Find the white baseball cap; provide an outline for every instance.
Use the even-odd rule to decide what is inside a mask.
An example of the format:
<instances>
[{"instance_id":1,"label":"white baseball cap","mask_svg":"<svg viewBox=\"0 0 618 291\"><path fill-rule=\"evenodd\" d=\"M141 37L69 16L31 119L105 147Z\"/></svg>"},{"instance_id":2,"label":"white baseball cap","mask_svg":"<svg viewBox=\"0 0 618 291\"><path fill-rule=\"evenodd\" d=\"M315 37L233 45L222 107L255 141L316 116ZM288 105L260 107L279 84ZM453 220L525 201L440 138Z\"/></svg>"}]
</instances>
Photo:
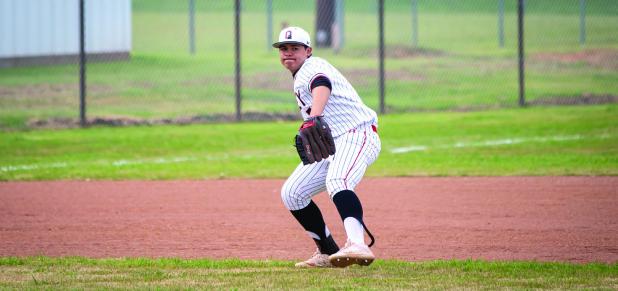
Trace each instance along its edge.
<instances>
[{"instance_id":1,"label":"white baseball cap","mask_svg":"<svg viewBox=\"0 0 618 291\"><path fill-rule=\"evenodd\" d=\"M276 42L272 45L274 48L278 48L284 44L298 44L307 46L311 48L311 43L309 33L299 27L287 27L282 30L279 35L278 42Z\"/></svg>"}]
</instances>

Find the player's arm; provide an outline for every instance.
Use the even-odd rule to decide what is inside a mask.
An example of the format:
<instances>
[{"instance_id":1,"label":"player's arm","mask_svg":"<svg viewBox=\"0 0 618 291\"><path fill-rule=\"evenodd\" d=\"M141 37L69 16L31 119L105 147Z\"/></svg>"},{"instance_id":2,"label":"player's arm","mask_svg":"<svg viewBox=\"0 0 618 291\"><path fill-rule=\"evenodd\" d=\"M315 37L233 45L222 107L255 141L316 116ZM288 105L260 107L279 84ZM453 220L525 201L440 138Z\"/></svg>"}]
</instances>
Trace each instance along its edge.
<instances>
[{"instance_id":1,"label":"player's arm","mask_svg":"<svg viewBox=\"0 0 618 291\"><path fill-rule=\"evenodd\" d=\"M330 80L325 76L319 76L313 80L312 84L310 84L312 96L312 101L311 112L310 116L321 116L328 101L328 99L331 93L332 86Z\"/></svg>"},{"instance_id":2,"label":"player's arm","mask_svg":"<svg viewBox=\"0 0 618 291\"><path fill-rule=\"evenodd\" d=\"M324 86L320 86L315 88L312 90L312 101L311 112L310 116L321 116L323 112L331 92L329 88Z\"/></svg>"},{"instance_id":3,"label":"player's arm","mask_svg":"<svg viewBox=\"0 0 618 291\"><path fill-rule=\"evenodd\" d=\"M321 117L329 98L332 87L330 80L324 75L320 74L313 78L309 86L311 92L312 98L311 110L308 118L303 122L295 139L295 143L298 153L304 165L320 161L327 158L331 155L335 154L336 150L333 138L329 127L325 120Z\"/></svg>"}]
</instances>

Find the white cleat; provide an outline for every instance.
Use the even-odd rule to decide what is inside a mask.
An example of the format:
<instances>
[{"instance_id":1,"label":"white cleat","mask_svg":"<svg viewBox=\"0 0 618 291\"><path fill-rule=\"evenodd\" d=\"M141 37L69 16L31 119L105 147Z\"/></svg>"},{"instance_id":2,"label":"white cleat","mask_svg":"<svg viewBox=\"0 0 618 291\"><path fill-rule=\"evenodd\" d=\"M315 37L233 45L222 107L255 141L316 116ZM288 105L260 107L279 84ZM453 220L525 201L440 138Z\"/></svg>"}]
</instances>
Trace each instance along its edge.
<instances>
[{"instance_id":1,"label":"white cleat","mask_svg":"<svg viewBox=\"0 0 618 291\"><path fill-rule=\"evenodd\" d=\"M353 264L357 264L363 266L367 266L371 264L375 259L374 255L369 248L369 247L363 244L358 244L348 240L343 248L342 248L336 253L330 256L329 255L329 260L332 265L336 267L346 267Z\"/></svg>"},{"instance_id":2,"label":"white cleat","mask_svg":"<svg viewBox=\"0 0 618 291\"><path fill-rule=\"evenodd\" d=\"M332 265L329 260L329 256L325 254L320 253L319 248L308 260L301 262L295 264L295 267L302 268L327 268L332 267Z\"/></svg>"}]
</instances>

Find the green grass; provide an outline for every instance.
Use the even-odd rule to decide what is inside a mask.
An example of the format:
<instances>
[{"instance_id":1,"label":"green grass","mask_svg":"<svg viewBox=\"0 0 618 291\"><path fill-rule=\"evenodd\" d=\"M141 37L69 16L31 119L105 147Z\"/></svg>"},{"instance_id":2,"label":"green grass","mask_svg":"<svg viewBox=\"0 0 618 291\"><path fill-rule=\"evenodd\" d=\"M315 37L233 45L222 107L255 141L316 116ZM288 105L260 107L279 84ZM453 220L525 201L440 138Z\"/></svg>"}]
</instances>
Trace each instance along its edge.
<instances>
[{"instance_id":1,"label":"green grass","mask_svg":"<svg viewBox=\"0 0 618 291\"><path fill-rule=\"evenodd\" d=\"M368 169L367 176L429 176L578 175L618 175L618 105L598 105L596 106L538 107L478 112L458 112L395 114L380 117L380 134L382 141L382 152L377 162ZM272 122L246 123L177 126L94 127L83 129L45 130L0 132L0 180L113 179L243 178L284 178L293 170L298 160L291 141L299 122Z\"/></svg>"},{"instance_id":2,"label":"green grass","mask_svg":"<svg viewBox=\"0 0 618 291\"><path fill-rule=\"evenodd\" d=\"M417 0L419 10L423 12L475 13L496 13L498 3L494 0L479 0L469 1L447 0ZM542 0L528 0L525 4L528 12L533 13L560 14L579 14L579 1L575 2L571 0L554 0L550 2ZM188 9L188 1L176 2L165 0L132 0L133 10L137 12L178 13L185 13ZM611 0L587 0L586 5L586 13L612 15L618 14L618 4ZM289 0L287 1L273 1L274 11L282 11L286 12L303 10L304 11L315 11L315 1L299 1ZM210 11L229 12L234 9L234 1L216 1L204 2L196 1L196 11L205 12ZM377 0L356 0L344 3L346 11L358 13L374 13L377 8ZM411 9L410 1L403 0L385 1L385 12L399 12ZM242 12L264 12L266 8L266 1L242 1ZM505 1L505 12L517 12L517 1Z\"/></svg>"},{"instance_id":3,"label":"green grass","mask_svg":"<svg viewBox=\"0 0 618 291\"><path fill-rule=\"evenodd\" d=\"M230 1L198 2L196 18L196 56L188 55L187 1L133 1L131 61L88 63L87 117L123 117L154 119L221 114L235 114L233 19ZM419 48L413 48L410 42L412 32L409 1L387 1L385 24L387 52L386 67L386 102L389 112L475 108L516 107L518 94L517 71L516 16L514 2L508 0L505 17L505 47L498 47L496 1L450 1L419 1ZM528 1L526 20L526 95L528 102L543 98L591 95L618 95L618 62L618 9L616 1L587 1L587 39L585 45L579 45L578 2L562 0L548 4L544 1ZM78 118L78 66L72 65L0 69L0 129L28 129L31 119ZM242 19L242 111L290 113L296 110L294 102L290 97L291 85L290 77L279 64L276 52L267 47L265 1L245 1ZM339 68L351 81L366 103L374 109L378 108L377 20L374 0L346 2L345 46L337 55L329 49L316 49L316 55L325 57ZM273 20L275 35L282 21L306 27L312 34L314 29L314 1L275 1ZM546 56L559 54L581 54L589 56L577 61L556 61Z\"/></svg>"},{"instance_id":4,"label":"green grass","mask_svg":"<svg viewBox=\"0 0 618 291\"><path fill-rule=\"evenodd\" d=\"M254 261L231 259L222 260L165 258L161 259L133 258L107 259L92 259L77 257L51 258L47 257L28 257L22 258L6 257L0 259L0 288L5 289L193 289L344 289L348 290L369 289L377 290L398 289L479 289L484 290L507 289L612 289L618 288L618 265L597 263L583 264L529 262L489 262L469 260L430 261L413 263L390 260L378 260L369 267L352 267L345 269L322 269L300 270L293 267L293 261Z\"/></svg>"}]
</instances>

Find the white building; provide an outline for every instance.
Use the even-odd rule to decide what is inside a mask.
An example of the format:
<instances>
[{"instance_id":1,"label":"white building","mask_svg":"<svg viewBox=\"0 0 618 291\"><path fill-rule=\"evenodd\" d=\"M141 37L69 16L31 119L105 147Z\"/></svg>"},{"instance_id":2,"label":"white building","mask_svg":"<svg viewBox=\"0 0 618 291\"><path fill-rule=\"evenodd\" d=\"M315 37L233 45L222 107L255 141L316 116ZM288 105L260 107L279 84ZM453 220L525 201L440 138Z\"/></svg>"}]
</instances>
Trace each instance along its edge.
<instances>
[{"instance_id":1,"label":"white building","mask_svg":"<svg viewBox=\"0 0 618 291\"><path fill-rule=\"evenodd\" d=\"M31 65L72 63L77 62L79 54L79 0L0 0L0 67L26 66ZM85 46L88 60L107 60L128 59L131 51L131 0L85 0Z\"/></svg>"}]
</instances>

